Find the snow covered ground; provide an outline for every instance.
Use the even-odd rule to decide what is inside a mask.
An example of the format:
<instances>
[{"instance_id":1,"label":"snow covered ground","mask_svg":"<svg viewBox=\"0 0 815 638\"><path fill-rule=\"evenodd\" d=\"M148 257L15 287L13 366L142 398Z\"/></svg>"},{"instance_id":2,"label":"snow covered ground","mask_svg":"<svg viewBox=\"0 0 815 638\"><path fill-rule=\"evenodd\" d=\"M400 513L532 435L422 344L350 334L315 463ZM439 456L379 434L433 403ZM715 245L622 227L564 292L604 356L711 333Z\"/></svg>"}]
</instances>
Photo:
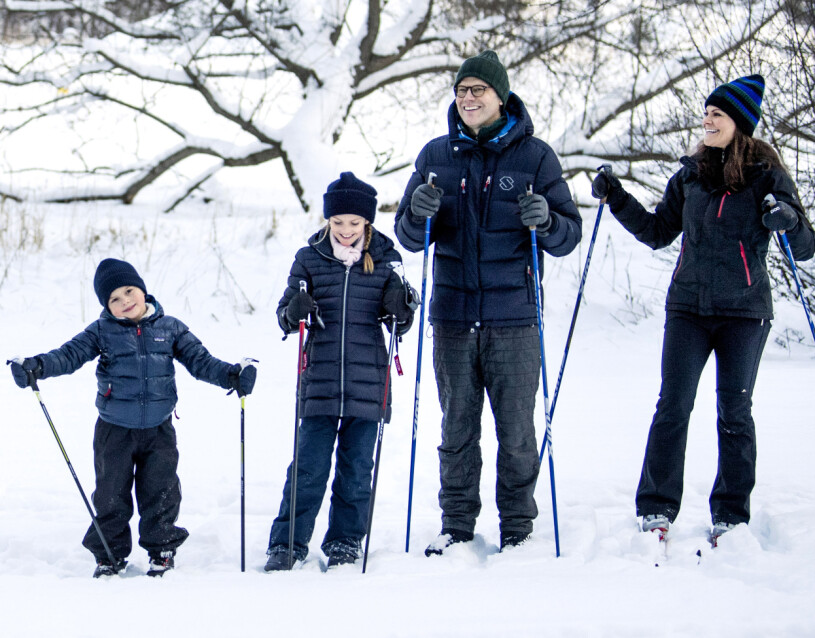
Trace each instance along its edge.
<instances>
[{"instance_id":1,"label":"snow covered ground","mask_svg":"<svg viewBox=\"0 0 815 638\"><path fill-rule=\"evenodd\" d=\"M327 572L318 547L326 525L327 503L320 515L307 562L293 573L263 574L266 546L292 450L296 339L282 340L273 314L294 254L320 221L299 213L284 193L273 204L248 194L229 203L189 204L166 216L143 204L129 207L1 205L0 288L2 357L30 356L62 344L99 315L91 280L98 260L110 256L131 260L168 313L183 319L215 355L234 362L246 354L261 360L256 392L246 400L247 571L240 573L240 412L237 398L194 380L178 365L180 475L184 491L180 521L191 533L177 556L177 569L162 579L145 578L147 556L137 546L125 576L93 581L93 558L79 545L90 519L33 392L16 388L7 370L0 383L0 634L7 637L72 637L166 635L217 637L262 635L401 636L815 636L815 546L807 535L815 526L815 402L815 352L799 303L777 303L777 318L762 364L754 399L759 458L752 521L723 537L715 552L704 541L709 518L706 500L716 471L714 375L712 361L701 381L688 444L685 496L667 561L655 568L655 539L638 532L633 503L648 426L657 399L664 295L671 265L628 236L610 216L603 221L552 426L562 555L556 559L548 473L542 473L536 494L540 511L531 543L500 554L494 496L496 443L489 408L484 414L482 496L484 503L475 541L428 560L422 550L439 532L438 475L439 412L431 361L431 339L425 341L410 552L404 549L417 333L412 331L399 347L404 376L395 380L395 417L386 429L367 574L352 565ZM94 368L92 363L73 375L41 382L42 396L87 495L93 490ZM583 247L565 259L546 258L546 343L550 393L554 387L596 210L585 209ZM409 277L419 286L422 256L404 253ZM393 215L378 214L377 227L392 235ZM789 340L789 329L797 330L804 341Z\"/></svg>"}]
</instances>

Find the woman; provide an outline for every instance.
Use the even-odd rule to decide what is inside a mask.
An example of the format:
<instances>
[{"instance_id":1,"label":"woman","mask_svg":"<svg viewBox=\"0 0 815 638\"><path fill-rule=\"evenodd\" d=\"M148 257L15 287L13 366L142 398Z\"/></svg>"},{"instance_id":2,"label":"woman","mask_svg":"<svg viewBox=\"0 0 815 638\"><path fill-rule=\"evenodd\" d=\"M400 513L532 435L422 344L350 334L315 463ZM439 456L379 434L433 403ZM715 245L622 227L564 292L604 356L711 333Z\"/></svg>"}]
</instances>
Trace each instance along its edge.
<instances>
[{"instance_id":1,"label":"woman","mask_svg":"<svg viewBox=\"0 0 815 638\"><path fill-rule=\"evenodd\" d=\"M688 424L700 376L711 351L716 356L719 457L718 470L710 499L712 521L711 542L737 524L750 521L750 494L755 482L756 442L751 399L760 358L770 329L772 302L766 259L771 233L786 232L795 260L809 260L815 252L815 233L799 202L795 186L776 152L766 143L752 137L760 116L765 80L759 75L751 75L717 87L706 100L703 120L704 136L692 156L680 159L682 167L671 179L653 215L625 190L611 172L600 172L592 184L592 196L606 200L614 216L639 240L655 250L667 246L682 233L681 249L667 294L660 397L650 430L636 500L637 515L642 517L642 531L658 531L663 538L680 510ZM764 202L769 194L777 203Z\"/></svg>"}]
</instances>

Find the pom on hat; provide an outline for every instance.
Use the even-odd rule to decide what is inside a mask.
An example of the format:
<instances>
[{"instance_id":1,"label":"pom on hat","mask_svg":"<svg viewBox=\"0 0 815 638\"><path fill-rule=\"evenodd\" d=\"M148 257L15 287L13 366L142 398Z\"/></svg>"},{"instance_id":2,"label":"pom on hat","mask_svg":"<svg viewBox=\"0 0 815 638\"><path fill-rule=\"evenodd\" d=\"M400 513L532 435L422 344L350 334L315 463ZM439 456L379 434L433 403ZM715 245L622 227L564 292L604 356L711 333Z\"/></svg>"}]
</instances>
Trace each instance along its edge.
<instances>
[{"instance_id":1,"label":"pom on hat","mask_svg":"<svg viewBox=\"0 0 815 638\"><path fill-rule=\"evenodd\" d=\"M501 101L506 104L510 92L509 79L505 68L500 62L497 54L491 50L486 50L476 56L466 59L459 69L454 84L455 88L465 77L476 77L488 83L496 92Z\"/></svg>"},{"instance_id":2,"label":"pom on hat","mask_svg":"<svg viewBox=\"0 0 815 638\"><path fill-rule=\"evenodd\" d=\"M719 108L729 115L735 122L738 128L748 136L752 136L761 115L761 107L765 85L764 77L758 74L739 78L729 83L718 86L705 101L705 107L711 105Z\"/></svg>"},{"instance_id":3,"label":"pom on hat","mask_svg":"<svg viewBox=\"0 0 815 638\"><path fill-rule=\"evenodd\" d=\"M324 217L327 219L334 215L345 214L354 214L365 218L368 222L373 223L375 217L377 205L377 192L373 187L359 179L351 172L342 172L339 179L329 185L324 196Z\"/></svg>"},{"instance_id":4,"label":"pom on hat","mask_svg":"<svg viewBox=\"0 0 815 638\"><path fill-rule=\"evenodd\" d=\"M132 265L127 262L111 258L107 258L99 263L94 278L94 289L101 305L107 309L111 293L118 288L124 286L133 286L137 287L147 294L145 283Z\"/></svg>"}]
</instances>

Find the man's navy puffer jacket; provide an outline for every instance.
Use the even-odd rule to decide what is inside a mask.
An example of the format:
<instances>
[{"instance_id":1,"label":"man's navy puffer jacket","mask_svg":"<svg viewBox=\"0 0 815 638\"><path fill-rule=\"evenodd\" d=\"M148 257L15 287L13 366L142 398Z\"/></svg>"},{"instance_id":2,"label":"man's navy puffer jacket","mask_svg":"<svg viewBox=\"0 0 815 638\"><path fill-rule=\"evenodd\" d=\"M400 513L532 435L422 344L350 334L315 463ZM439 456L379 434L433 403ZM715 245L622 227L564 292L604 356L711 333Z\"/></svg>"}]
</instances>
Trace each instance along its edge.
<instances>
[{"instance_id":1,"label":"man's navy puffer jacket","mask_svg":"<svg viewBox=\"0 0 815 638\"><path fill-rule=\"evenodd\" d=\"M96 406L102 420L115 425L130 428L150 428L158 426L169 418L177 403L177 395L173 359L180 361L194 378L206 381L226 389L230 388L229 375L234 366L212 356L202 344L180 320L165 315L159 303L149 294L145 299L155 309L137 324L127 319L117 319L107 310L103 310L99 318L61 347L37 356L42 362L44 378L72 373L88 362L98 357Z\"/></svg>"},{"instance_id":2,"label":"man's navy puffer jacket","mask_svg":"<svg viewBox=\"0 0 815 638\"><path fill-rule=\"evenodd\" d=\"M466 328L534 325L537 321L530 230L521 223L518 196L526 193L527 185L546 198L550 211L551 224L545 232L538 231L536 236L541 270L544 251L553 256L567 256L581 240L581 218L562 174L560 162L551 147L533 135L534 127L523 102L514 94L510 94L506 108L508 120L506 127L496 138L481 144L461 133L455 101L448 111L448 135L431 140L420 152L395 218L395 232L401 244L413 253L423 250L425 220L413 215L410 208L411 197L416 188L427 180L429 173L437 173L436 185L444 191L439 212L432 217L430 241L435 244L433 263L433 287L429 310L430 323Z\"/></svg>"}]
</instances>

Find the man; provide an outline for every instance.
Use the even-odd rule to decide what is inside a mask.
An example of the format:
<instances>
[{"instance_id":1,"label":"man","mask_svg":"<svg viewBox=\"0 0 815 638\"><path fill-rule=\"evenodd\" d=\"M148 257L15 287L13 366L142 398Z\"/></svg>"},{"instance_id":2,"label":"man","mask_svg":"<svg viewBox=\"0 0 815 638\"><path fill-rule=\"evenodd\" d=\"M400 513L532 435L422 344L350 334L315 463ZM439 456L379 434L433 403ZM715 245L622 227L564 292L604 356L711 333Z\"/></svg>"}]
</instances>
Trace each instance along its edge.
<instances>
[{"instance_id":1,"label":"man","mask_svg":"<svg viewBox=\"0 0 815 638\"><path fill-rule=\"evenodd\" d=\"M501 550L528 540L537 511L534 492L539 463L533 416L541 366L530 229L535 226L538 249L557 257L570 253L581 240L581 220L553 149L533 135L533 125L523 102L510 91L507 72L495 53L489 50L464 61L454 81L455 100L448 111L449 134L430 141L422 150L396 215L395 232L403 246L414 253L423 250L426 219L431 218L431 241L435 242L432 296L428 318L434 329L434 366L443 416L440 458L442 533L425 551L426 555L440 554L453 543L471 541L481 505L479 490L481 464L480 438L484 391L488 394L496 424L498 443L496 500L500 514ZM431 172L437 175L434 185L426 183Z\"/></svg>"}]
</instances>

